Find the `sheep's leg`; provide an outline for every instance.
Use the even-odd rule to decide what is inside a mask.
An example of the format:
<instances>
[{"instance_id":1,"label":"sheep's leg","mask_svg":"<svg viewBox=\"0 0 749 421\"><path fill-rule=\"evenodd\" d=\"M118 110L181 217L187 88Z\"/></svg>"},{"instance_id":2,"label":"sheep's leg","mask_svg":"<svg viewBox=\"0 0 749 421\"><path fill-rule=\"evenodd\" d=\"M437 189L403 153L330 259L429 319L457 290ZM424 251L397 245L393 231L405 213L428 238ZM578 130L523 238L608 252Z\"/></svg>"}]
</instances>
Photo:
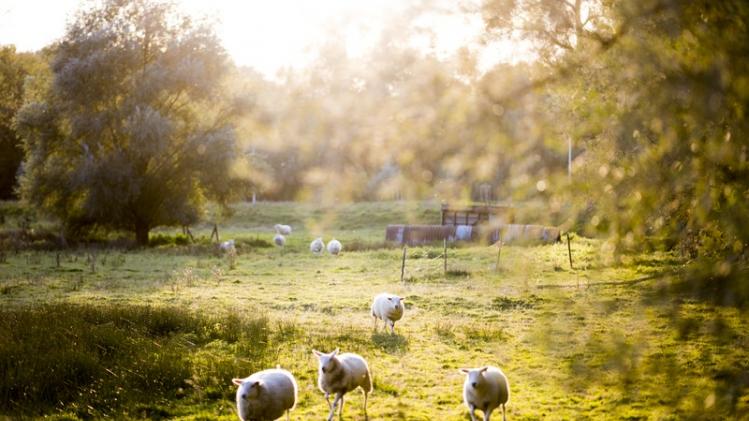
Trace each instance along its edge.
<instances>
[{"instance_id":1,"label":"sheep's leg","mask_svg":"<svg viewBox=\"0 0 749 421\"><path fill-rule=\"evenodd\" d=\"M325 398L327 403L329 407L330 410L331 407L331 403L329 399L329 393L325 393Z\"/></svg>"},{"instance_id":2,"label":"sheep's leg","mask_svg":"<svg viewBox=\"0 0 749 421\"><path fill-rule=\"evenodd\" d=\"M476 409L475 405L472 405L472 403L469 407L469 412L472 421L476 421L475 414L475 409Z\"/></svg>"},{"instance_id":3,"label":"sheep's leg","mask_svg":"<svg viewBox=\"0 0 749 421\"><path fill-rule=\"evenodd\" d=\"M373 314L374 330L376 333L377 329L377 317Z\"/></svg>"},{"instance_id":4,"label":"sheep's leg","mask_svg":"<svg viewBox=\"0 0 749 421\"><path fill-rule=\"evenodd\" d=\"M368 392L366 391L364 391L364 410L365 420L368 419L367 412L367 408Z\"/></svg>"},{"instance_id":5,"label":"sheep's leg","mask_svg":"<svg viewBox=\"0 0 749 421\"><path fill-rule=\"evenodd\" d=\"M288 409L286 412L287 417L286 418L287 421L290 421L290 412Z\"/></svg>"},{"instance_id":6,"label":"sheep's leg","mask_svg":"<svg viewBox=\"0 0 749 421\"><path fill-rule=\"evenodd\" d=\"M335 414L335 411L337 406L339 402L342 398L342 394L338 393L340 394L336 394L336 396L334 400L330 409L329 418L328 416L328 421L332 421Z\"/></svg>"},{"instance_id":7,"label":"sheep's leg","mask_svg":"<svg viewBox=\"0 0 749 421\"><path fill-rule=\"evenodd\" d=\"M391 321L390 324L391 334L394 334L394 326L395 322L393 321Z\"/></svg>"},{"instance_id":8,"label":"sheep's leg","mask_svg":"<svg viewBox=\"0 0 749 421\"><path fill-rule=\"evenodd\" d=\"M492 411L487 408L484 410L484 414L483 421L490 421L491 412Z\"/></svg>"},{"instance_id":9,"label":"sheep's leg","mask_svg":"<svg viewBox=\"0 0 749 421\"><path fill-rule=\"evenodd\" d=\"M506 421L505 406L505 404L502 404L502 411L503 421Z\"/></svg>"},{"instance_id":10,"label":"sheep's leg","mask_svg":"<svg viewBox=\"0 0 749 421\"><path fill-rule=\"evenodd\" d=\"M339 419L342 419L342 413L344 405L344 399L343 395L341 395L339 411Z\"/></svg>"}]
</instances>

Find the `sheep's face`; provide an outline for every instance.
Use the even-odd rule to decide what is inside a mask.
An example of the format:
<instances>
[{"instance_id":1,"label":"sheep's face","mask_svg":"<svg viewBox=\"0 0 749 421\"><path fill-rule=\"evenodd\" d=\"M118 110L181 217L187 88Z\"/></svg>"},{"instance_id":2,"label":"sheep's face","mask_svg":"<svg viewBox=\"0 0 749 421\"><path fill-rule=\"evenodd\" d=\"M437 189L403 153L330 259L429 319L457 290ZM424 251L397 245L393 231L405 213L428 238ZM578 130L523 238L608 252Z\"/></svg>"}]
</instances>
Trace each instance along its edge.
<instances>
[{"instance_id":1,"label":"sheep's face","mask_svg":"<svg viewBox=\"0 0 749 421\"><path fill-rule=\"evenodd\" d=\"M403 298L401 298L397 296L392 296L387 298L388 299L388 303L392 308L393 310L398 311L402 311L403 307Z\"/></svg>"},{"instance_id":2,"label":"sheep's face","mask_svg":"<svg viewBox=\"0 0 749 421\"><path fill-rule=\"evenodd\" d=\"M334 370L337 366L339 362L336 357L339 351L337 348L336 350L328 354L322 353L313 349L313 353L318 357L319 363L319 369L322 374L328 373Z\"/></svg>"},{"instance_id":3,"label":"sheep's face","mask_svg":"<svg viewBox=\"0 0 749 421\"><path fill-rule=\"evenodd\" d=\"M465 383L466 387L470 387L472 389L482 389L486 381L484 375L488 367L484 367L477 369L460 369L461 372L467 375L466 381Z\"/></svg>"},{"instance_id":4,"label":"sheep's face","mask_svg":"<svg viewBox=\"0 0 749 421\"><path fill-rule=\"evenodd\" d=\"M244 400L251 399L257 397L262 386L262 381L244 381L240 379L234 379L233 383L239 386L237 393L237 398Z\"/></svg>"},{"instance_id":5,"label":"sheep's face","mask_svg":"<svg viewBox=\"0 0 749 421\"><path fill-rule=\"evenodd\" d=\"M233 383L238 386L237 394L236 395L237 409L244 419L249 419L251 410L251 400L256 399L260 392L262 385L262 381L246 381L243 379L233 379Z\"/></svg>"}]
</instances>

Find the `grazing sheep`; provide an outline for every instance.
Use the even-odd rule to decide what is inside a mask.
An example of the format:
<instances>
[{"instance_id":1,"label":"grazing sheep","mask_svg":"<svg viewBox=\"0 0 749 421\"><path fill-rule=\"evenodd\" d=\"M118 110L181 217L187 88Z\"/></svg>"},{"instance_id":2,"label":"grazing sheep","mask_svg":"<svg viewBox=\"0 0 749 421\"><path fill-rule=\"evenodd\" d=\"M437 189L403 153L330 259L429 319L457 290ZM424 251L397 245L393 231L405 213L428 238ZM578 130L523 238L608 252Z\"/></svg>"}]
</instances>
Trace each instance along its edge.
<instances>
[{"instance_id":1,"label":"grazing sheep","mask_svg":"<svg viewBox=\"0 0 749 421\"><path fill-rule=\"evenodd\" d=\"M280 224L276 224L274 227L277 233L281 234L286 236L291 234L292 230L291 226L287 225Z\"/></svg>"},{"instance_id":2,"label":"grazing sheep","mask_svg":"<svg viewBox=\"0 0 749 421\"><path fill-rule=\"evenodd\" d=\"M491 366L485 366L485 367L473 369L460 369L461 372L467 375L464 385L463 392L464 401L469 410L472 421L476 421L475 414L475 409L479 409L484 413L483 421L489 421L493 410L500 406L502 407L503 421L506 421L505 407L510 395L508 379L499 368Z\"/></svg>"},{"instance_id":3,"label":"grazing sheep","mask_svg":"<svg viewBox=\"0 0 749 421\"><path fill-rule=\"evenodd\" d=\"M290 419L289 413L295 406L297 400L298 386L292 374L285 370L278 368L260 371L244 379L235 378L231 381L238 386L236 396L237 408L240 421L250 421L275 420L282 416L285 411L287 421Z\"/></svg>"},{"instance_id":4,"label":"grazing sheep","mask_svg":"<svg viewBox=\"0 0 749 421\"><path fill-rule=\"evenodd\" d=\"M325 244L322 239L323 238L317 238L310 243L310 251L315 254L321 254L325 249Z\"/></svg>"},{"instance_id":5,"label":"grazing sheep","mask_svg":"<svg viewBox=\"0 0 749 421\"><path fill-rule=\"evenodd\" d=\"M365 420L367 416L367 401L368 395L372 390L372 384L371 377L367 363L361 356L350 353L338 354L340 349L327 354L314 350L313 353L319 358L319 374L318 385L320 390L325 394L325 398L328 403L330 410L327 420L332 421L336 407L340 401L339 417L342 417L343 406L344 402L343 398L344 394L359 387L364 391L364 410ZM331 406L329 398L330 394L335 394L335 398Z\"/></svg>"},{"instance_id":6,"label":"grazing sheep","mask_svg":"<svg viewBox=\"0 0 749 421\"><path fill-rule=\"evenodd\" d=\"M394 323L402 318L404 311L404 306L403 299L399 296L386 293L381 293L374 298L371 308L371 313L374 319L374 326L376 331L377 325L377 320L382 319L386 326L390 326L391 331L394 335Z\"/></svg>"},{"instance_id":7,"label":"grazing sheep","mask_svg":"<svg viewBox=\"0 0 749 421\"><path fill-rule=\"evenodd\" d=\"M279 247L284 247L286 242L285 237L281 234L276 234L274 237L274 244Z\"/></svg>"},{"instance_id":8,"label":"grazing sheep","mask_svg":"<svg viewBox=\"0 0 749 421\"><path fill-rule=\"evenodd\" d=\"M227 252L235 248L235 241L236 240L232 239L231 240L225 241L219 244L219 249L223 252Z\"/></svg>"},{"instance_id":9,"label":"grazing sheep","mask_svg":"<svg viewBox=\"0 0 749 421\"><path fill-rule=\"evenodd\" d=\"M342 248L342 245L338 240L334 239L328 243L327 248L328 252L333 255L337 255L341 252Z\"/></svg>"}]
</instances>

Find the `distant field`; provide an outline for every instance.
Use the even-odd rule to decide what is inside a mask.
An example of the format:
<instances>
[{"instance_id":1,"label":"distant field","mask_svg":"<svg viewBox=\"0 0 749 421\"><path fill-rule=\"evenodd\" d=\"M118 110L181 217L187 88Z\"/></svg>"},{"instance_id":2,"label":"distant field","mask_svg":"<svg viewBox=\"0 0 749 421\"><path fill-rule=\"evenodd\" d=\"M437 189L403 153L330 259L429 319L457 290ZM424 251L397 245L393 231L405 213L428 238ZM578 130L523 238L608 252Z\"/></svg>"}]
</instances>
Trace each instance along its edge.
<instances>
[{"instance_id":1,"label":"distant field","mask_svg":"<svg viewBox=\"0 0 749 421\"><path fill-rule=\"evenodd\" d=\"M75 419L111 417L118 419L162 418L192 420L235 419L233 378L278 364L294 373L300 385L299 401L292 420L324 419L328 408L316 385L317 363L311 349L359 352L368 360L376 382L368 412L370 420L469 420L461 399L462 377L457 368L495 364L505 371L512 387L507 419L739 419L749 417L749 318L746 313L729 307L714 307L670 289L681 262L665 252L626 257L616 263L603 241L575 237L572 243L575 271L569 267L566 244L502 248L500 271L495 268L497 248L467 244L448 249L448 274L444 273L441 247L409 248L404 283L400 284L401 249L381 248L387 223L439 223L439 203L361 203L336 207L283 203L236 204L234 214L219 221L221 239L236 238L239 245L235 266L208 247L166 245L142 250L98 249L92 266L93 250L76 249L60 253L60 268L55 252L20 251L0 265L0 339L0 366L0 414ZM385 290L406 297L407 311L394 336L373 330L368 308L374 295ZM341 239L345 250L339 257L310 255L307 244L316 236ZM284 251L263 245L272 241L274 223L289 223L295 228ZM347 395L344 419L363 420L361 393ZM211 224L194 227L195 236L209 236ZM154 234L171 237L181 231L161 228ZM357 244L357 251L346 250L347 244Z\"/></svg>"}]
</instances>

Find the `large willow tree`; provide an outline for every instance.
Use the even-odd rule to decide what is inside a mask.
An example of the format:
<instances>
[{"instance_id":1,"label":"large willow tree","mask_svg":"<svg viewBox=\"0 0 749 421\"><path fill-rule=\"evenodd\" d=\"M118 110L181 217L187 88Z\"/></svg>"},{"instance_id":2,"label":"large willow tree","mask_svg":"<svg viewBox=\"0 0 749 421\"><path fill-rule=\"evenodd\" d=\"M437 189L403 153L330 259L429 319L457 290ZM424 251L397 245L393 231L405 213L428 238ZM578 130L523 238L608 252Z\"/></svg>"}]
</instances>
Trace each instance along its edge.
<instances>
[{"instance_id":1,"label":"large willow tree","mask_svg":"<svg viewBox=\"0 0 749 421\"><path fill-rule=\"evenodd\" d=\"M225 198L228 193L230 167L236 154L234 131L229 121L235 107L221 107L220 83L228 67L227 57L210 27L180 15L169 4L147 0L110 0L78 13L57 47L52 65L53 79L43 100L28 103L18 117L18 127L23 136L26 156L21 186L22 199L60 218L70 228L102 227L134 231L138 244L147 244L149 230L158 225L188 224L196 220L206 197Z\"/></svg>"}]
</instances>

